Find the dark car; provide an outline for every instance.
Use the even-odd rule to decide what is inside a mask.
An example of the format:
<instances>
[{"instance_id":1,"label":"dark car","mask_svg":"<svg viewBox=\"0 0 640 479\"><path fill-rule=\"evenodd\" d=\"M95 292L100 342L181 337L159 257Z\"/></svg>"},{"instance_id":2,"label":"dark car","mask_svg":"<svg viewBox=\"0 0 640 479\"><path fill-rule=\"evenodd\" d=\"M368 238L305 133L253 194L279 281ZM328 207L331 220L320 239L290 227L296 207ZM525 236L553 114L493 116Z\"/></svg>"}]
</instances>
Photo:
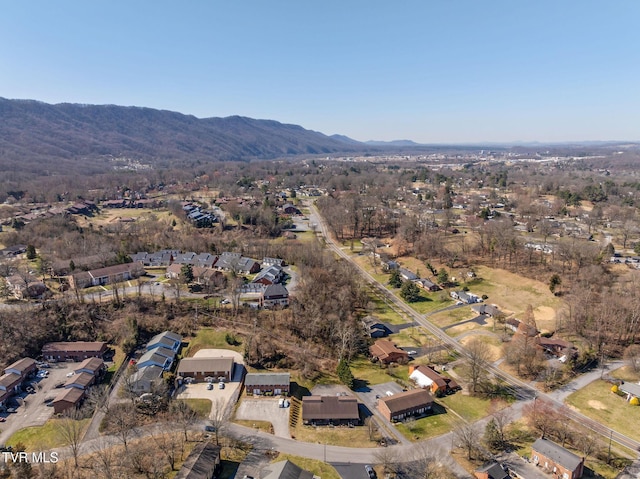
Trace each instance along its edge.
<instances>
[{"instance_id":1,"label":"dark car","mask_svg":"<svg viewBox=\"0 0 640 479\"><path fill-rule=\"evenodd\" d=\"M369 465L365 465L365 469L370 479L376 479L377 476L375 470Z\"/></svg>"}]
</instances>

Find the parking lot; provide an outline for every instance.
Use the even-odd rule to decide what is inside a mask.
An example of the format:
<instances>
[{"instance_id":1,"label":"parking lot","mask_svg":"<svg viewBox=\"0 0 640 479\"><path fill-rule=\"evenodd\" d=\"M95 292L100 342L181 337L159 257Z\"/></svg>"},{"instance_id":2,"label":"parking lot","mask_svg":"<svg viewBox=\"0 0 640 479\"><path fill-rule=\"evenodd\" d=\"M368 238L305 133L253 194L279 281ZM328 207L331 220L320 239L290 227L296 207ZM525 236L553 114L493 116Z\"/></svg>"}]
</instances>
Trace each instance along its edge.
<instances>
[{"instance_id":1,"label":"parking lot","mask_svg":"<svg viewBox=\"0 0 640 479\"><path fill-rule=\"evenodd\" d=\"M359 389L356 391L369 409L372 410L376 409L378 399L381 398L388 397L389 393L396 394L402 392L403 390L402 386L395 382L389 382L381 384L372 385Z\"/></svg>"},{"instance_id":2,"label":"parking lot","mask_svg":"<svg viewBox=\"0 0 640 479\"><path fill-rule=\"evenodd\" d=\"M241 382L240 382L245 371L243 356L235 351L218 349L203 349L196 352L194 356L203 358L212 357L230 356L234 358L235 365L231 382L225 382L224 389L220 389L219 381L212 382L213 388L210 390L207 382L196 382L189 384L184 384L178 389L177 399L209 399L212 403L212 407L218 404L222 400L222 406L231 411L236 400L240 393Z\"/></svg>"},{"instance_id":3,"label":"parking lot","mask_svg":"<svg viewBox=\"0 0 640 479\"><path fill-rule=\"evenodd\" d=\"M53 408L46 405L45 400L54 399L61 390L61 385L68 379L67 375L80 363L53 363L46 370L50 373L44 378L35 377L26 383L33 385L34 393L30 394L23 392L15 396L8 401L7 408L17 408L15 413L1 412L0 417L6 420L0 424L0 444L5 444L8 438L17 431L26 427L43 425L53 414Z\"/></svg>"},{"instance_id":4,"label":"parking lot","mask_svg":"<svg viewBox=\"0 0 640 479\"><path fill-rule=\"evenodd\" d=\"M271 422L273 426L275 436L290 438L289 423L289 414L290 408L279 407L278 398L252 398L244 397L240 403L236 411L236 419L247 420L258 420Z\"/></svg>"}]
</instances>

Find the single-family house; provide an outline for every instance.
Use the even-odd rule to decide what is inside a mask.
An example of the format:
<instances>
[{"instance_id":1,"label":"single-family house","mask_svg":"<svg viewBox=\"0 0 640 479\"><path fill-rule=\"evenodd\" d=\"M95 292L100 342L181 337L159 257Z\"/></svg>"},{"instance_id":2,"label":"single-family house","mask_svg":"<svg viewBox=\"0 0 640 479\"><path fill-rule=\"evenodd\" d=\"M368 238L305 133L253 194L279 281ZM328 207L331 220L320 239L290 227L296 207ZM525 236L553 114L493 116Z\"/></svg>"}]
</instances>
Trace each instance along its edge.
<instances>
[{"instance_id":1,"label":"single-family house","mask_svg":"<svg viewBox=\"0 0 640 479\"><path fill-rule=\"evenodd\" d=\"M157 366L165 370L169 370L173 363L173 359L156 353L154 349L152 349L144 353L139 359L136 364L137 364L138 368L142 368L153 365Z\"/></svg>"},{"instance_id":2,"label":"single-family house","mask_svg":"<svg viewBox=\"0 0 640 479\"><path fill-rule=\"evenodd\" d=\"M535 326L527 324L515 318L510 318L505 321L505 326L513 331L517 334L523 335L527 335L529 337L533 337L538 336L539 332Z\"/></svg>"},{"instance_id":3,"label":"single-family house","mask_svg":"<svg viewBox=\"0 0 640 479\"><path fill-rule=\"evenodd\" d=\"M266 268L270 266L275 266L284 267L286 263L283 259L270 257L264 257L262 261L262 268Z\"/></svg>"},{"instance_id":4,"label":"single-family house","mask_svg":"<svg viewBox=\"0 0 640 479\"><path fill-rule=\"evenodd\" d=\"M263 468L261 472L261 479L320 479L316 476L311 472L303 469L289 460L285 460L270 464Z\"/></svg>"},{"instance_id":5,"label":"single-family house","mask_svg":"<svg viewBox=\"0 0 640 479\"><path fill-rule=\"evenodd\" d=\"M501 313L500 309L496 305L480 303L481 304L475 304L470 308L479 315L485 315L490 317L494 317Z\"/></svg>"},{"instance_id":6,"label":"single-family house","mask_svg":"<svg viewBox=\"0 0 640 479\"><path fill-rule=\"evenodd\" d=\"M386 260L388 261L382 261L382 267L383 271L388 272L399 269L399 265L396 261L390 260Z\"/></svg>"},{"instance_id":7,"label":"single-family house","mask_svg":"<svg viewBox=\"0 0 640 479\"><path fill-rule=\"evenodd\" d=\"M276 265L272 265L260 271L252 281L254 283L261 283L265 285L275 284L281 281L284 275L282 267Z\"/></svg>"},{"instance_id":8,"label":"single-family house","mask_svg":"<svg viewBox=\"0 0 640 479\"><path fill-rule=\"evenodd\" d=\"M148 393L157 389L161 384L163 380L162 375L165 370L161 367L154 365L148 365L150 366L140 367L130 376L129 381L130 389L139 394Z\"/></svg>"},{"instance_id":9,"label":"single-family house","mask_svg":"<svg viewBox=\"0 0 640 479\"><path fill-rule=\"evenodd\" d=\"M472 293L466 292L461 290L459 291L451 291L450 296L455 299L467 304L471 304L478 303L482 301L480 297Z\"/></svg>"},{"instance_id":10,"label":"single-family house","mask_svg":"<svg viewBox=\"0 0 640 479\"><path fill-rule=\"evenodd\" d=\"M406 281L414 281L418 279L419 279L417 275L411 271L405 268L399 268L399 272L402 279Z\"/></svg>"},{"instance_id":11,"label":"single-family house","mask_svg":"<svg viewBox=\"0 0 640 479\"><path fill-rule=\"evenodd\" d=\"M509 479L510 477L500 464L496 462L490 462L482 467L475 470L474 473L476 479Z\"/></svg>"},{"instance_id":12,"label":"single-family house","mask_svg":"<svg viewBox=\"0 0 640 479\"><path fill-rule=\"evenodd\" d=\"M568 479L577 479L583 477L584 459L552 441L545 438L539 438L533 443L531 456L532 462L557 478Z\"/></svg>"},{"instance_id":13,"label":"single-family house","mask_svg":"<svg viewBox=\"0 0 640 479\"><path fill-rule=\"evenodd\" d=\"M426 389L414 389L382 398L378 400L378 409L387 420L392 421L401 421L414 416L421 416L426 414L431 411L433 403L432 395Z\"/></svg>"},{"instance_id":14,"label":"single-family house","mask_svg":"<svg viewBox=\"0 0 640 479\"><path fill-rule=\"evenodd\" d=\"M9 291L16 299L25 299L29 298L33 299L42 298L47 290L46 285L35 277L29 274L24 275L13 275L5 278L6 284Z\"/></svg>"},{"instance_id":15,"label":"single-family house","mask_svg":"<svg viewBox=\"0 0 640 479\"><path fill-rule=\"evenodd\" d=\"M79 362L91 357L102 358L107 351L107 344L104 342L92 342L76 341L74 342L58 342L48 343L43 346L42 353L44 359L51 361L74 361Z\"/></svg>"},{"instance_id":16,"label":"single-family house","mask_svg":"<svg viewBox=\"0 0 640 479\"><path fill-rule=\"evenodd\" d=\"M385 339L379 339L369 348L371 356L383 364L388 364L394 362L404 362L408 361L409 356L407 352L396 347L394 343Z\"/></svg>"},{"instance_id":17,"label":"single-family house","mask_svg":"<svg viewBox=\"0 0 640 479\"><path fill-rule=\"evenodd\" d=\"M414 279L414 283L420 287L426 290L433 292L438 291L441 289L438 285L427 279L423 278L419 278L415 280Z\"/></svg>"},{"instance_id":18,"label":"single-family house","mask_svg":"<svg viewBox=\"0 0 640 479\"><path fill-rule=\"evenodd\" d=\"M194 447L189 455L176 475L174 479L213 479L218 477L221 467L220 453L221 447L217 446L210 442L200 442Z\"/></svg>"},{"instance_id":19,"label":"single-family house","mask_svg":"<svg viewBox=\"0 0 640 479\"><path fill-rule=\"evenodd\" d=\"M319 425L335 425L346 424L355 425L360 423L360 418L357 397L346 395L337 395L326 396L313 395L302 397L302 416L304 424Z\"/></svg>"},{"instance_id":20,"label":"single-family house","mask_svg":"<svg viewBox=\"0 0 640 479\"><path fill-rule=\"evenodd\" d=\"M13 245L2 249L0 252L3 256L17 256L26 252L27 246L28 245L20 244L16 244L18 245Z\"/></svg>"},{"instance_id":21,"label":"single-family house","mask_svg":"<svg viewBox=\"0 0 640 479\"><path fill-rule=\"evenodd\" d=\"M260 300L260 304L263 308L284 307L288 306L289 302L289 294L286 288L280 284L271 284L266 286L262 292Z\"/></svg>"},{"instance_id":22,"label":"single-family house","mask_svg":"<svg viewBox=\"0 0 640 479\"><path fill-rule=\"evenodd\" d=\"M619 391L623 392L626 396L626 400L629 401L634 397L640 399L640 384L633 383L627 382L622 382L618 387Z\"/></svg>"},{"instance_id":23,"label":"single-family house","mask_svg":"<svg viewBox=\"0 0 640 479\"><path fill-rule=\"evenodd\" d=\"M444 377L431 368L423 365L415 366L411 365L409 368L409 378L415 382L418 387L429 389L433 395L440 396L446 394L448 387Z\"/></svg>"},{"instance_id":24,"label":"single-family house","mask_svg":"<svg viewBox=\"0 0 640 479\"><path fill-rule=\"evenodd\" d=\"M557 357L568 356L574 356L577 352L574 346L571 342L560 339L549 338L543 337L539 337L535 339L538 346L546 352L553 355Z\"/></svg>"},{"instance_id":25,"label":"single-family house","mask_svg":"<svg viewBox=\"0 0 640 479\"><path fill-rule=\"evenodd\" d=\"M55 414L59 414L69 409L79 407L83 398L85 397L85 390L73 387L63 389L52 402L54 411Z\"/></svg>"},{"instance_id":26,"label":"single-family house","mask_svg":"<svg viewBox=\"0 0 640 479\"><path fill-rule=\"evenodd\" d=\"M366 334L372 338L380 338L388 336L390 330L381 322L373 316L369 315L361 319Z\"/></svg>"},{"instance_id":27,"label":"single-family house","mask_svg":"<svg viewBox=\"0 0 640 479\"><path fill-rule=\"evenodd\" d=\"M177 374L184 378L188 377L192 378L196 381L203 381L207 378L212 378L215 380L223 380L230 381L233 375L235 360L231 357L195 357L193 358L183 358L178 365Z\"/></svg>"},{"instance_id":28,"label":"single-family house","mask_svg":"<svg viewBox=\"0 0 640 479\"><path fill-rule=\"evenodd\" d=\"M250 373L246 374L244 383L246 394L251 395L288 395L290 391L290 373L286 372L287 373Z\"/></svg>"},{"instance_id":29,"label":"single-family house","mask_svg":"<svg viewBox=\"0 0 640 479\"><path fill-rule=\"evenodd\" d=\"M288 204L283 205L283 211L285 214L292 215L300 215L301 211L291 203L286 203Z\"/></svg>"}]
</instances>

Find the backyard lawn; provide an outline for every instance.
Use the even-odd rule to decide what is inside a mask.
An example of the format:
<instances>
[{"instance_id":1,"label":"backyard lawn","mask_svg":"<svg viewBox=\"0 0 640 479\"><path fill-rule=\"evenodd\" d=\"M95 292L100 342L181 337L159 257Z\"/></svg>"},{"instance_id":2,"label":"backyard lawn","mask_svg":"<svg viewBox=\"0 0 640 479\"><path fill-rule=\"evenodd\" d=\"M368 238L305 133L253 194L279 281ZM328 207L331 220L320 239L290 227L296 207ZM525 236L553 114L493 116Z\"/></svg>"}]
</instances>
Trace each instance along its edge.
<instances>
[{"instance_id":1,"label":"backyard lawn","mask_svg":"<svg viewBox=\"0 0 640 479\"><path fill-rule=\"evenodd\" d=\"M441 405L434 401L434 413L426 417L399 423L396 424L396 428L408 439L412 441L418 441L444 434L452 430L459 419L455 415L450 413Z\"/></svg>"},{"instance_id":2,"label":"backyard lawn","mask_svg":"<svg viewBox=\"0 0 640 479\"><path fill-rule=\"evenodd\" d=\"M640 440L640 407L631 405L622 397L611 392L611 384L601 380L597 380L569 396L566 402L582 413L610 427L615 430L636 440Z\"/></svg>"},{"instance_id":3,"label":"backyard lawn","mask_svg":"<svg viewBox=\"0 0 640 479\"><path fill-rule=\"evenodd\" d=\"M228 333L233 335L232 331L208 328L201 328L195 337L190 340L188 346L184 352L182 357L192 357L198 350L210 348L219 349L227 349L242 352L243 348L242 344L236 345L230 345L226 340ZM243 338L235 334L236 339L241 342Z\"/></svg>"}]
</instances>

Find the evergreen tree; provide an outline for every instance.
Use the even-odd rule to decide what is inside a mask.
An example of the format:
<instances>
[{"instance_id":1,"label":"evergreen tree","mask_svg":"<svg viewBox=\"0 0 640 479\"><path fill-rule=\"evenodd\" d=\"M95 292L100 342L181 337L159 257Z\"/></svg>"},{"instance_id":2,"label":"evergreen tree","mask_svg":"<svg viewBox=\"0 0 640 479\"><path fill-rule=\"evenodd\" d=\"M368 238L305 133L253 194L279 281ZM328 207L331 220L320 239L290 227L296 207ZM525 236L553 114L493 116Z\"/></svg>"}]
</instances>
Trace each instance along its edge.
<instances>
[{"instance_id":1,"label":"evergreen tree","mask_svg":"<svg viewBox=\"0 0 640 479\"><path fill-rule=\"evenodd\" d=\"M337 373L339 378L341 382L351 389L353 388L355 379L349 366L347 361L345 359L341 359L338 364L337 369Z\"/></svg>"},{"instance_id":2,"label":"evergreen tree","mask_svg":"<svg viewBox=\"0 0 640 479\"><path fill-rule=\"evenodd\" d=\"M396 269L395 269L391 271L391 275L389 281L389 285L395 288L398 288L402 286L402 279L398 270Z\"/></svg>"},{"instance_id":3,"label":"evergreen tree","mask_svg":"<svg viewBox=\"0 0 640 479\"><path fill-rule=\"evenodd\" d=\"M402 285L400 295L405 301L410 303L418 301L420 297L420 289L416 284L411 281L405 281Z\"/></svg>"},{"instance_id":4,"label":"evergreen tree","mask_svg":"<svg viewBox=\"0 0 640 479\"><path fill-rule=\"evenodd\" d=\"M36 257L37 256L35 246L30 244L28 244L26 250L26 258L29 260L34 260Z\"/></svg>"},{"instance_id":5,"label":"evergreen tree","mask_svg":"<svg viewBox=\"0 0 640 479\"><path fill-rule=\"evenodd\" d=\"M182 264L180 275L184 282L188 284L194 281L194 277L193 269L192 265L188 264L184 264L183 266Z\"/></svg>"}]
</instances>

